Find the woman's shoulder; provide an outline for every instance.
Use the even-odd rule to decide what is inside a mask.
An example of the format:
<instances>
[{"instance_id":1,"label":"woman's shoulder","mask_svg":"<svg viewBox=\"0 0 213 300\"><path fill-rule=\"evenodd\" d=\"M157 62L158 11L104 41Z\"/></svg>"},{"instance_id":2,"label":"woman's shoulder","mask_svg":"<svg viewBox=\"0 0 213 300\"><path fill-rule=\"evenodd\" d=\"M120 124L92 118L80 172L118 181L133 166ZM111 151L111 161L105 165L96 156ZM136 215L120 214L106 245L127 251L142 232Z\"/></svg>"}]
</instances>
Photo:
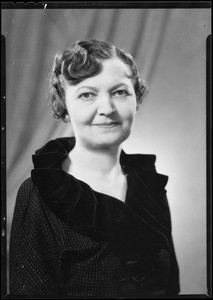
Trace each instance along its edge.
<instances>
[{"instance_id":1,"label":"woman's shoulder","mask_svg":"<svg viewBox=\"0 0 213 300\"><path fill-rule=\"evenodd\" d=\"M15 210L23 211L27 209L29 203L32 195L38 197L38 191L36 187L33 182L31 177L29 177L23 181L20 185L18 189L17 195L16 199Z\"/></svg>"},{"instance_id":2,"label":"woman's shoulder","mask_svg":"<svg viewBox=\"0 0 213 300\"><path fill-rule=\"evenodd\" d=\"M31 176L30 176L24 180L20 185L18 189L18 196L24 197L25 198L29 198L29 196L33 193L31 192L36 192L37 190L36 186L35 185L32 180Z\"/></svg>"},{"instance_id":3,"label":"woman's shoulder","mask_svg":"<svg viewBox=\"0 0 213 300\"><path fill-rule=\"evenodd\" d=\"M22 191L28 191L33 189L34 185L32 181L31 176L28 177L22 181L19 187L19 190Z\"/></svg>"},{"instance_id":4,"label":"woman's shoulder","mask_svg":"<svg viewBox=\"0 0 213 300\"><path fill-rule=\"evenodd\" d=\"M37 209L39 201L38 202L39 196L39 195L38 191L31 178L32 177L29 177L23 181L19 186L16 198L13 216L13 220L12 233L19 234L22 229L23 224L25 224L27 219L31 219L32 221L32 215L35 213L37 216L38 209Z\"/></svg>"}]
</instances>

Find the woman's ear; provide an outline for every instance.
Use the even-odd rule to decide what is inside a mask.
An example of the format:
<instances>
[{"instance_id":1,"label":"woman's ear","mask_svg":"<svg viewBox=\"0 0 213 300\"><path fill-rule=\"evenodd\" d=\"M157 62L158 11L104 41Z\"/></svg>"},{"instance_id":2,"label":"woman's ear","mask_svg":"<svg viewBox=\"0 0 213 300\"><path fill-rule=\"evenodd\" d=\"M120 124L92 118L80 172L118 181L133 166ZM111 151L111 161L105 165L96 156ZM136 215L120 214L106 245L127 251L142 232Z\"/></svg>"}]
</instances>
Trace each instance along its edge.
<instances>
[{"instance_id":1,"label":"woman's ear","mask_svg":"<svg viewBox=\"0 0 213 300\"><path fill-rule=\"evenodd\" d=\"M70 119L69 115L67 113L64 118L64 122L68 124L71 122Z\"/></svg>"}]
</instances>

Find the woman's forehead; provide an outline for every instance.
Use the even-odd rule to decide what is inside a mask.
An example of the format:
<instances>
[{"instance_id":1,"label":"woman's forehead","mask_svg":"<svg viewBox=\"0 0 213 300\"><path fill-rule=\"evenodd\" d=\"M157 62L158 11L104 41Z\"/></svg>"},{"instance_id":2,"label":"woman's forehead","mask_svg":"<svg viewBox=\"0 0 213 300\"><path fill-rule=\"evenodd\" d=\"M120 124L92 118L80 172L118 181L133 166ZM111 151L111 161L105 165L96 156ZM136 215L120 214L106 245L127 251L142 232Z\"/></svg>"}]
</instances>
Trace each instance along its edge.
<instances>
[{"instance_id":1,"label":"woman's forehead","mask_svg":"<svg viewBox=\"0 0 213 300\"><path fill-rule=\"evenodd\" d=\"M106 72L118 75L123 76L129 77L131 73L129 66L123 62L120 58L116 57L115 57L102 61L102 66L103 68L100 74Z\"/></svg>"}]
</instances>

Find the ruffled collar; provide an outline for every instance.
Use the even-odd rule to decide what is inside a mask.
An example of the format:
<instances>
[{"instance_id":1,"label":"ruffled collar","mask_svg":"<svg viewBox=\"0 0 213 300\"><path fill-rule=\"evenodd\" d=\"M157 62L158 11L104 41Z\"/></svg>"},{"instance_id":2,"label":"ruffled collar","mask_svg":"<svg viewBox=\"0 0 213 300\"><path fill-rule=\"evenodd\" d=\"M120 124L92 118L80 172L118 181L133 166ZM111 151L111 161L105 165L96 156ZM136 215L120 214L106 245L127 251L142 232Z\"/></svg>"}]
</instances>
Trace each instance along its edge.
<instances>
[{"instance_id":1,"label":"ruffled collar","mask_svg":"<svg viewBox=\"0 0 213 300\"><path fill-rule=\"evenodd\" d=\"M82 181L78 180L73 176L63 171L61 166L62 162L68 155L75 145L75 137L67 138L57 138L49 142L32 156L34 168L31 172L32 180L47 205L55 214L59 218L64 222L72 226L73 229L85 235L92 236L95 240L108 239L114 242L120 234L120 244L126 243L126 237L128 237L128 241L137 243L138 237L136 231L140 232L140 236L147 245L152 242L152 248L154 240L160 247L167 247L171 229L169 212L166 201L164 199L166 193L165 188L168 178L167 176L157 173L155 169L155 155L131 154L126 154L122 149L120 160L121 165L125 168L128 175L128 189L125 203L115 198L95 191L87 184Z\"/></svg>"}]
</instances>

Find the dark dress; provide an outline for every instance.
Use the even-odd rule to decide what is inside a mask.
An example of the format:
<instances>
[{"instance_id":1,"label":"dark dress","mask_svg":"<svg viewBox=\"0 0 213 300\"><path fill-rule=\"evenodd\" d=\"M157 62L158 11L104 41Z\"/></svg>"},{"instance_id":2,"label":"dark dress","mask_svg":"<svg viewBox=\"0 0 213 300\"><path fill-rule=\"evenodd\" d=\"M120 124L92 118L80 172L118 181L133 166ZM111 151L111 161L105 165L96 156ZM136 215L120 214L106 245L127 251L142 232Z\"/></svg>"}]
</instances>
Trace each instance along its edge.
<instances>
[{"instance_id":1,"label":"dark dress","mask_svg":"<svg viewBox=\"0 0 213 300\"><path fill-rule=\"evenodd\" d=\"M167 200L165 186L169 177L157 173L155 169L155 155L127 154L122 150L120 161L122 167L127 175L128 188L125 203L111 196L94 191L88 184L63 171L61 167L62 162L75 145L75 138L61 138L51 141L33 155L34 168L31 173L31 177L24 181L19 189L16 202L12 226L10 244L10 295L16 295L74 297L116 297L167 296L179 294L179 271L173 244L170 212Z\"/></svg>"}]
</instances>

